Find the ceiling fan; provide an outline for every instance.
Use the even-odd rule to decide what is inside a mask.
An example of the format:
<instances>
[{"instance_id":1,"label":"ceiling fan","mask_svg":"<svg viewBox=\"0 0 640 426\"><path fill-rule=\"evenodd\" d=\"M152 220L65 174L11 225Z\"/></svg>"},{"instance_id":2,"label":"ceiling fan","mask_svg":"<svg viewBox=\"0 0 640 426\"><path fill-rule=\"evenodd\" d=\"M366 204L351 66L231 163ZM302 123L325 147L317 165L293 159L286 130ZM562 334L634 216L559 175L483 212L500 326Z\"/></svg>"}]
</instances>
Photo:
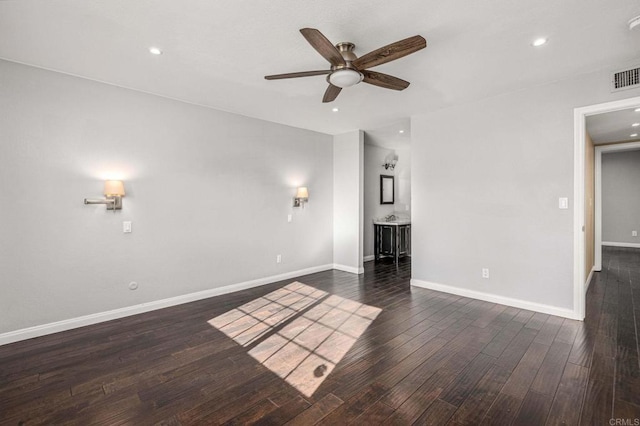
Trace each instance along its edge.
<instances>
[{"instance_id":1,"label":"ceiling fan","mask_svg":"<svg viewBox=\"0 0 640 426\"><path fill-rule=\"evenodd\" d=\"M311 28L304 28L299 30L305 38L331 65L329 70L298 72L265 76L265 79L269 80L326 75L329 85L323 97L323 102L333 102L344 87L349 87L362 82L393 90L404 90L409 86L409 82L393 76L369 70L368 69L403 57L426 47L426 41L423 37L418 35L404 39L377 49L359 58L353 52L355 45L349 42L341 42L334 46L319 30Z\"/></svg>"}]
</instances>

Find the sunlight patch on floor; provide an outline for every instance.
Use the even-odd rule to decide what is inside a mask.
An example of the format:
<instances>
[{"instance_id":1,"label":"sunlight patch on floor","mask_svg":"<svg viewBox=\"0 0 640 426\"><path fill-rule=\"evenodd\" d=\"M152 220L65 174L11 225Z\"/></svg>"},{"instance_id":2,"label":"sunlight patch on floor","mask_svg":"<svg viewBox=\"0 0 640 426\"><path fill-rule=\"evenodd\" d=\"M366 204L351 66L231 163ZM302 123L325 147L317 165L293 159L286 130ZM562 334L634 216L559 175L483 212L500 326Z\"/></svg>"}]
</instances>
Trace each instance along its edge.
<instances>
[{"instance_id":1,"label":"sunlight patch on floor","mask_svg":"<svg viewBox=\"0 0 640 426\"><path fill-rule=\"evenodd\" d=\"M210 320L209 324L221 331L244 347L257 343L248 353L259 362L307 396L311 396L353 345L380 313L381 309L333 295L298 282L294 282ZM283 326L275 333L274 328Z\"/></svg>"}]
</instances>

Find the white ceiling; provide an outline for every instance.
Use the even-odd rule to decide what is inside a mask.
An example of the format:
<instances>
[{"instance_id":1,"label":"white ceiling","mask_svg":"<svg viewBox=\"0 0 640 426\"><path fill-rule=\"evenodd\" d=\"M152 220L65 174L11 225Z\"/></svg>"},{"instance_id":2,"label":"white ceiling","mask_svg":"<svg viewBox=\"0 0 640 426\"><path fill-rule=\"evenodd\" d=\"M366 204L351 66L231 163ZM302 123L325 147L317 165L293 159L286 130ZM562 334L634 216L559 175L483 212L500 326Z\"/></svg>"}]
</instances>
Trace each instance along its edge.
<instances>
[{"instance_id":1,"label":"white ceiling","mask_svg":"<svg viewBox=\"0 0 640 426\"><path fill-rule=\"evenodd\" d=\"M280 123L335 134L358 128L369 129L391 124L412 115L597 70L616 68L637 59L640 31L628 31L627 21L640 13L638 0L540 0L527 2L508 0L467 1L417 0L327 0L317 1L283 0L274 1L240 0L0 0L0 57ZM358 56L394 41L418 34L427 38L428 48L374 70L397 76L413 83L403 93L362 84L344 90L333 104L320 103L326 84L323 76L274 81L264 81L263 75L306 70L328 69L328 64L299 34L300 27L318 27L332 42L354 41ZM550 39L542 49L529 46L532 40L541 35ZM162 56L149 55L148 47L157 46L165 50ZM340 108L339 114L331 111L333 105Z\"/></svg>"},{"instance_id":2,"label":"white ceiling","mask_svg":"<svg viewBox=\"0 0 640 426\"><path fill-rule=\"evenodd\" d=\"M628 142L640 140L637 134L640 134L640 126L633 126L633 124L640 124L640 111L636 112L635 109L640 108L640 104L635 108L622 110L590 116L586 117L586 128L595 145L614 142ZM630 136L635 133L637 136Z\"/></svg>"},{"instance_id":3,"label":"white ceiling","mask_svg":"<svg viewBox=\"0 0 640 426\"><path fill-rule=\"evenodd\" d=\"M406 149L410 149L411 133L411 124L409 118L374 129L366 130L364 140L365 144L393 150Z\"/></svg>"}]
</instances>

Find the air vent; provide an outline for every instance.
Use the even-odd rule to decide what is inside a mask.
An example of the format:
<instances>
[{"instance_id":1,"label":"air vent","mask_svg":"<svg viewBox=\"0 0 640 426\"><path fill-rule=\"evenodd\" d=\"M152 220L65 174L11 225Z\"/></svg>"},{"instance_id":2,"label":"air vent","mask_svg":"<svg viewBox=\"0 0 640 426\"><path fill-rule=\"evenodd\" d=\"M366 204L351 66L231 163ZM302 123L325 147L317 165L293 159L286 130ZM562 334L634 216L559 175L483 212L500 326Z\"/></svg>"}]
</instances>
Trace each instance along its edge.
<instances>
[{"instance_id":1,"label":"air vent","mask_svg":"<svg viewBox=\"0 0 640 426\"><path fill-rule=\"evenodd\" d=\"M640 67L614 72L612 75L612 91L616 91L640 87Z\"/></svg>"}]
</instances>

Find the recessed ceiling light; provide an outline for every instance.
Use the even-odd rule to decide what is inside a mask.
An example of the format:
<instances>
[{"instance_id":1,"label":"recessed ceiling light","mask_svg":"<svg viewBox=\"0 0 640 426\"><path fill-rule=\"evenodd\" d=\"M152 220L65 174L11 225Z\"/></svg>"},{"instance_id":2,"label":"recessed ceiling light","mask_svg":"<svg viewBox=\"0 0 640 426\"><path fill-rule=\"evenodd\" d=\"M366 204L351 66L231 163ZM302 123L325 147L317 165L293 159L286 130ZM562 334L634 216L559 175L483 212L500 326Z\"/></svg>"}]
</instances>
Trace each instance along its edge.
<instances>
[{"instance_id":1,"label":"recessed ceiling light","mask_svg":"<svg viewBox=\"0 0 640 426\"><path fill-rule=\"evenodd\" d=\"M633 122L632 127L636 127L640 126L640 123L634 123Z\"/></svg>"},{"instance_id":2,"label":"recessed ceiling light","mask_svg":"<svg viewBox=\"0 0 640 426\"><path fill-rule=\"evenodd\" d=\"M339 110L339 108L335 107L333 108L332 109L333 112L338 112Z\"/></svg>"},{"instance_id":3,"label":"recessed ceiling light","mask_svg":"<svg viewBox=\"0 0 640 426\"><path fill-rule=\"evenodd\" d=\"M163 53L162 50L157 47L150 47L149 50L150 53L154 55L161 55Z\"/></svg>"},{"instance_id":4,"label":"recessed ceiling light","mask_svg":"<svg viewBox=\"0 0 640 426\"><path fill-rule=\"evenodd\" d=\"M636 133L634 133L629 136L631 137L636 137L639 135Z\"/></svg>"},{"instance_id":5,"label":"recessed ceiling light","mask_svg":"<svg viewBox=\"0 0 640 426\"><path fill-rule=\"evenodd\" d=\"M402 134L404 133L404 130L399 130L399 133Z\"/></svg>"},{"instance_id":6,"label":"recessed ceiling light","mask_svg":"<svg viewBox=\"0 0 640 426\"><path fill-rule=\"evenodd\" d=\"M637 112L640 112L640 108L637 108L633 111Z\"/></svg>"},{"instance_id":7,"label":"recessed ceiling light","mask_svg":"<svg viewBox=\"0 0 640 426\"><path fill-rule=\"evenodd\" d=\"M534 47L538 47L543 45L547 43L547 38L536 38L532 43L532 44Z\"/></svg>"}]
</instances>

